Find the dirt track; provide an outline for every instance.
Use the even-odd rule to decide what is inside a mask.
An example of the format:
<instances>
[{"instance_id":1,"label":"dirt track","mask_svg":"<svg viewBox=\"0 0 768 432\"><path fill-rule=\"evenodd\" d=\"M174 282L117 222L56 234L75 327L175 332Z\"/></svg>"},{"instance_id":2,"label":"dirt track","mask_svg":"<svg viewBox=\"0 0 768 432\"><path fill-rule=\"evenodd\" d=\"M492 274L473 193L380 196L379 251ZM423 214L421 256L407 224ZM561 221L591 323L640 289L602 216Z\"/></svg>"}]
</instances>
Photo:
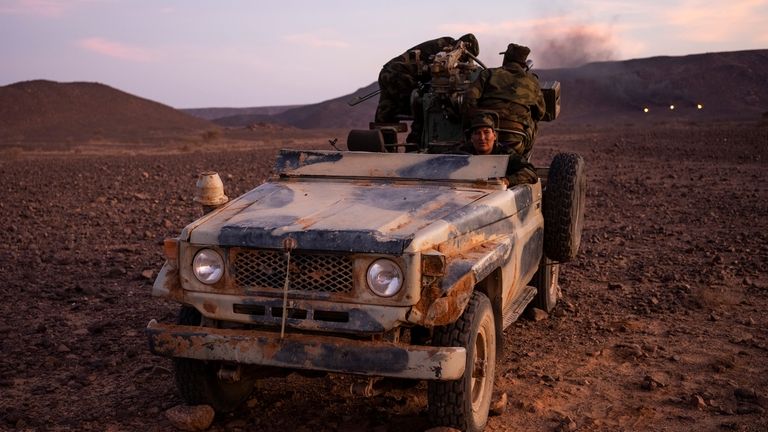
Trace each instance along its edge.
<instances>
[{"instance_id":1,"label":"dirt track","mask_svg":"<svg viewBox=\"0 0 768 432\"><path fill-rule=\"evenodd\" d=\"M570 129L549 124L542 131L533 159L545 165L557 151L579 151L587 160L589 186L586 224L579 261L562 269L563 300L557 312L543 321L522 320L506 331L505 359L498 368L497 389L510 397L505 414L490 419L487 430L588 431L765 431L768 427L768 182L768 126L677 124ZM181 403L174 386L170 361L149 354L142 330L150 318L172 321L178 306L148 296L152 279L162 264L160 244L201 213L191 199L197 172L218 170L231 197L258 185L268 174L276 147L312 146L327 149L324 139L297 141L286 139L258 149L241 148L227 153L197 152L97 155L73 152L47 155L5 151L0 158L0 214L7 228L0 230L0 296L0 430L45 430L174 431L163 411ZM261 382L249 403L233 415L217 418L210 430L313 431L420 431L426 428L424 388L390 392L370 400L348 396L349 377L308 378L292 377Z\"/></svg>"}]
</instances>

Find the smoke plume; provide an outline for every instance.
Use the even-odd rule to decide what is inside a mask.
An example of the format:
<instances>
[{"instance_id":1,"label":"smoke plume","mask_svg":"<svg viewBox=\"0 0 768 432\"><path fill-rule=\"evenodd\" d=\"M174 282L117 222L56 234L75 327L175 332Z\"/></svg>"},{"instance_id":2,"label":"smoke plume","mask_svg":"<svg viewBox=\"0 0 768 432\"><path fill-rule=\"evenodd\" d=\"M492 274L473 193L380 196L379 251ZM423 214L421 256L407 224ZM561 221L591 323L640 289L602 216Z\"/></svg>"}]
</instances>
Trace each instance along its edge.
<instances>
[{"instance_id":1,"label":"smoke plume","mask_svg":"<svg viewBox=\"0 0 768 432\"><path fill-rule=\"evenodd\" d=\"M537 69L548 68L561 68L576 67L591 62L616 60L616 43L610 34L585 26L575 26L555 34L540 34L534 39L538 41L532 44L533 51L531 57Z\"/></svg>"}]
</instances>

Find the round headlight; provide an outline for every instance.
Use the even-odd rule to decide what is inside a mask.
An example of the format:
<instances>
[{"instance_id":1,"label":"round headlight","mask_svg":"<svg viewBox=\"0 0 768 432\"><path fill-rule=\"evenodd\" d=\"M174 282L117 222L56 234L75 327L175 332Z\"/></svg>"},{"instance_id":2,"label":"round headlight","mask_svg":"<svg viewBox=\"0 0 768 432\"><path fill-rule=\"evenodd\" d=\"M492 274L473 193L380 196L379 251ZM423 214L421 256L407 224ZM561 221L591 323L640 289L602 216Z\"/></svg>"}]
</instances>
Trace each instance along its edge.
<instances>
[{"instance_id":1,"label":"round headlight","mask_svg":"<svg viewBox=\"0 0 768 432\"><path fill-rule=\"evenodd\" d=\"M367 282L370 289L377 295L383 297L390 297L398 293L402 286L403 280L403 275L401 270L395 262L387 259L378 259L369 266L367 273Z\"/></svg>"},{"instance_id":2,"label":"round headlight","mask_svg":"<svg viewBox=\"0 0 768 432\"><path fill-rule=\"evenodd\" d=\"M195 256L192 266L195 277L201 282L205 284L214 284L220 280L224 273L224 264L223 259L220 254L213 250L209 249L202 249Z\"/></svg>"}]
</instances>

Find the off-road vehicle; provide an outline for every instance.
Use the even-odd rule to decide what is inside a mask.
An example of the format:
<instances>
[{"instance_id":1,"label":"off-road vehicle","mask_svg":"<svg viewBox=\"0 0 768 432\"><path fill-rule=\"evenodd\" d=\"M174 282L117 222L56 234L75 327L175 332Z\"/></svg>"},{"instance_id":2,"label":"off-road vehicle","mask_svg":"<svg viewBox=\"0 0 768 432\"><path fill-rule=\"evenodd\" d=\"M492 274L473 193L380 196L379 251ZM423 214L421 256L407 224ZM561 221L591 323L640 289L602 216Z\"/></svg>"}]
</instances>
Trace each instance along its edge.
<instances>
[{"instance_id":1,"label":"off-road vehicle","mask_svg":"<svg viewBox=\"0 0 768 432\"><path fill-rule=\"evenodd\" d=\"M152 288L152 294L181 303L178 323L149 322L146 330L153 353L173 358L176 386L188 404L210 404L218 411L231 411L249 397L258 378L297 372L345 373L362 377L353 392L370 395L390 380L428 380L428 412L432 423L477 432L485 427L491 402L497 359L501 358L504 332L528 306L550 311L558 300L558 263L573 259L579 247L585 189L583 160L575 154L558 154L548 169L539 169L540 182L507 186L504 180L509 156L450 154L466 140L460 123L450 119L467 84L479 70L460 42L451 50L438 54L430 65L433 83L413 97L425 121L421 143L398 143L404 124L372 125L370 130L350 131L347 151L313 151L281 150L276 160L275 177L228 203L216 175L201 176L197 199L211 211L187 226L177 238L166 240L164 250L167 260ZM559 86L545 84L550 118L557 117Z\"/></svg>"}]
</instances>

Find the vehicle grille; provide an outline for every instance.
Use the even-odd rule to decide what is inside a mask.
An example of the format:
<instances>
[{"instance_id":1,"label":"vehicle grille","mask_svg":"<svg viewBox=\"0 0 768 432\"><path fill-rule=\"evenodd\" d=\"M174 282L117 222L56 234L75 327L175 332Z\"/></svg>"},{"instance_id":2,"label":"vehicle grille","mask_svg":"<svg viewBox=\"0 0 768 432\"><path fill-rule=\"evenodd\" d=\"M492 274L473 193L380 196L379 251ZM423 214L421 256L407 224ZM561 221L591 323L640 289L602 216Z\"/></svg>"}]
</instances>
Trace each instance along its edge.
<instances>
[{"instance_id":1,"label":"vehicle grille","mask_svg":"<svg viewBox=\"0 0 768 432\"><path fill-rule=\"evenodd\" d=\"M353 264L350 257L341 255L329 255L292 253L290 263L290 291L303 291L333 293L348 293L352 291L353 285ZM283 289L286 276L286 258L284 253L280 251L241 249L233 252L231 259L231 271L238 286L244 289Z\"/></svg>"}]
</instances>

